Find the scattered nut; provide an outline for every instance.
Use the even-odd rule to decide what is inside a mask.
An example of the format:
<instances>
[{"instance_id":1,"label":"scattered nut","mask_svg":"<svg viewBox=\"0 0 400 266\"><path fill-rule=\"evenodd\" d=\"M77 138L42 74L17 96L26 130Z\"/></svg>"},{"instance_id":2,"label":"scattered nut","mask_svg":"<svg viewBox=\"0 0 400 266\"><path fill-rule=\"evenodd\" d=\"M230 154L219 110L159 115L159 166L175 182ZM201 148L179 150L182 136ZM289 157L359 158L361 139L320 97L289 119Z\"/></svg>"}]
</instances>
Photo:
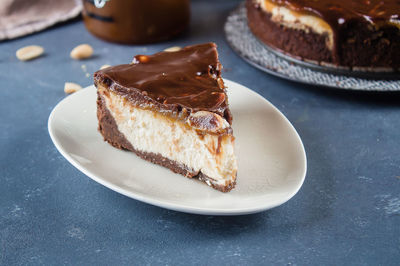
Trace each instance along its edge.
<instances>
[{"instance_id":1,"label":"scattered nut","mask_svg":"<svg viewBox=\"0 0 400 266\"><path fill-rule=\"evenodd\" d=\"M82 87L78 84L70 82L66 82L64 86L64 91L65 93L70 94L74 93L82 89Z\"/></svg>"},{"instance_id":2,"label":"scattered nut","mask_svg":"<svg viewBox=\"0 0 400 266\"><path fill-rule=\"evenodd\" d=\"M150 57L146 55L136 55L133 59L131 63L129 64L133 64L146 63L150 60Z\"/></svg>"},{"instance_id":3,"label":"scattered nut","mask_svg":"<svg viewBox=\"0 0 400 266\"><path fill-rule=\"evenodd\" d=\"M101 70L109 67L112 65L105 64L101 66L100 69Z\"/></svg>"},{"instance_id":4,"label":"scattered nut","mask_svg":"<svg viewBox=\"0 0 400 266\"><path fill-rule=\"evenodd\" d=\"M140 63L145 63L149 61L149 57L145 55L140 55L139 54L138 59Z\"/></svg>"},{"instance_id":5,"label":"scattered nut","mask_svg":"<svg viewBox=\"0 0 400 266\"><path fill-rule=\"evenodd\" d=\"M182 48L178 46L174 46L166 49L163 50L166 52L174 52L182 50L180 49Z\"/></svg>"},{"instance_id":6,"label":"scattered nut","mask_svg":"<svg viewBox=\"0 0 400 266\"><path fill-rule=\"evenodd\" d=\"M90 45L86 44L82 44L80 45L79 45L72 50L70 54L71 58L78 60L86 59L87 58L91 57L93 53L93 49Z\"/></svg>"},{"instance_id":7,"label":"scattered nut","mask_svg":"<svg viewBox=\"0 0 400 266\"><path fill-rule=\"evenodd\" d=\"M229 125L227 121L219 115L211 112L205 111L197 111L199 112L191 113L187 121L188 124L196 129L204 131L216 132L225 128L229 127Z\"/></svg>"},{"instance_id":8,"label":"scattered nut","mask_svg":"<svg viewBox=\"0 0 400 266\"><path fill-rule=\"evenodd\" d=\"M38 57L43 54L44 50L43 47L35 45L30 45L32 46L28 46L18 49L16 52L16 56L19 60L24 61L32 60L33 59Z\"/></svg>"},{"instance_id":9,"label":"scattered nut","mask_svg":"<svg viewBox=\"0 0 400 266\"><path fill-rule=\"evenodd\" d=\"M224 82L223 82L222 78L218 78L218 80L217 81L220 88L225 88Z\"/></svg>"}]
</instances>

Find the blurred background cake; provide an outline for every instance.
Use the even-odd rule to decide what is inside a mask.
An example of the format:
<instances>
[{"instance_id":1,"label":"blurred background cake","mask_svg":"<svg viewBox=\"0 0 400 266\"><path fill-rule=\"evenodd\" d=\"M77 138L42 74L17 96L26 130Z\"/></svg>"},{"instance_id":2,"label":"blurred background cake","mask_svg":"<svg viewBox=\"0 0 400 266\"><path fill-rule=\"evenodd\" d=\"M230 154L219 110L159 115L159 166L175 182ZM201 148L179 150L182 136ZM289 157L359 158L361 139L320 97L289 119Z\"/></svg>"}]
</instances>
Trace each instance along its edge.
<instances>
[{"instance_id":1,"label":"blurred background cake","mask_svg":"<svg viewBox=\"0 0 400 266\"><path fill-rule=\"evenodd\" d=\"M398 69L400 65L400 1L396 0L284 0L246 0L248 24L254 35L262 42L275 49L302 60L320 64L328 64L366 70Z\"/></svg>"}]
</instances>

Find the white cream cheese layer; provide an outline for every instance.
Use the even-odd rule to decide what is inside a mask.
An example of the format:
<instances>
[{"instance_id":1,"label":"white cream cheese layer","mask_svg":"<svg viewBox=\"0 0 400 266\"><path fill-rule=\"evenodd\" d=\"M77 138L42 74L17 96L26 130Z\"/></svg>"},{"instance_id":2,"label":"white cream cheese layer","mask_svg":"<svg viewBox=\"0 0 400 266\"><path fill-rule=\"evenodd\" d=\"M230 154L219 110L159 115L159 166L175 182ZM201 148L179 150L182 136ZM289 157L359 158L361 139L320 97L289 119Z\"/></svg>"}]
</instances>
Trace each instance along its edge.
<instances>
[{"instance_id":1,"label":"white cream cheese layer","mask_svg":"<svg viewBox=\"0 0 400 266\"><path fill-rule=\"evenodd\" d=\"M192 129L184 123L180 121L176 121L166 116L154 111L135 108L121 96L110 91L105 94L101 88L99 90L105 100L106 106L115 120L120 131L136 150L143 152L159 154L164 157L184 165L196 172L200 171L204 174L214 179L218 185L225 185L225 181L232 181L236 178L237 165L234 153L234 138L229 135L224 135L218 139L218 135L208 134L200 136ZM218 141L221 142L218 149Z\"/></svg>"},{"instance_id":2,"label":"white cream cheese layer","mask_svg":"<svg viewBox=\"0 0 400 266\"><path fill-rule=\"evenodd\" d=\"M327 42L327 46L331 51L333 47L333 32L329 24L320 18L312 15L304 14L294 11L282 6L279 6L267 0L253 0L266 12L272 14L271 20L275 22L292 29L302 30L308 33L310 30L318 34L328 34Z\"/></svg>"}]
</instances>

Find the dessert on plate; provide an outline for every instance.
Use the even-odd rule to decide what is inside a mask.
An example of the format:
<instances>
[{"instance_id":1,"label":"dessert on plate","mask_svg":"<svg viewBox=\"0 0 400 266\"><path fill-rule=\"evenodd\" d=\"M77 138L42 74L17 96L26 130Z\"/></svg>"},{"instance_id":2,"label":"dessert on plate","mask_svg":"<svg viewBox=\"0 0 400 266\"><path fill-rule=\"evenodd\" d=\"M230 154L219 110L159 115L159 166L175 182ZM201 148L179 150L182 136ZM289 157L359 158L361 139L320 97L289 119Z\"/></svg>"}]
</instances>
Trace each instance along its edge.
<instances>
[{"instance_id":1,"label":"dessert on plate","mask_svg":"<svg viewBox=\"0 0 400 266\"><path fill-rule=\"evenodd\" d=\"M150 55L137 55L130 64L118 65L97 71L94 75L94 83L97 88L98 97L97 102L98 129L106 141L115 147L131 151L135 153L142 158L170 169L175 172L190 178L197 178L215 189L225 192L230 191L236 184L237 165L234 150L234 138L232 128L232 115L229 109L227 96L223 81L220 75L222 66L219 61L215 43L210 43L184 47L178 51L169 52L165 51Z\"/></svg>"},{"instance_id":2,"label":"dessert on plate","mask_svg":"<svg viewBox=\"0 0 400 266\"><path fill-rule=\"evenodd\" d=\"M398 70L400 66L400 2L396 0L246 0L247 15L249 28L258 39L269 46L293 57L314 63L344 67L362 70Z\"/></svg>"}]
</instances>

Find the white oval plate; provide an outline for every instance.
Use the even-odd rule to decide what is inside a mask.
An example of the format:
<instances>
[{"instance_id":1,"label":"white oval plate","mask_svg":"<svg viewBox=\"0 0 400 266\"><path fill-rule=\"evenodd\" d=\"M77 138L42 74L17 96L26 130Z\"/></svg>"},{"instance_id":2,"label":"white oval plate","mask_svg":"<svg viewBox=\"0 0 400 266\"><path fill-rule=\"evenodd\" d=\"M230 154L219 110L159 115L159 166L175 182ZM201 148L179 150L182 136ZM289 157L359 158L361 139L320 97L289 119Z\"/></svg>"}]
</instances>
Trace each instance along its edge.
<instances>
[{"instance_id":1,"label":"white oval plate","mask_svg":"<svg viewBox=\"0 0 400 266\"><path fill-rule=\"evenodd\" d=\"M186 178L160 166L142 160L133 153L116 149L104 141L97 129L96 104L96 91L93 85L65 98L53 110L49 118L48 127L51 138L58 150L72 165L97 182L117 192L140 201L165 208L184 212L209 215L237 215L255 213L275 207L284 203L294 196L300 188L304 180L306 172L306 155L301 139L294 128L279 110L261 96L240 84L225 79L228 92L230 107L234 117L233 126L238 164L237 186L230 192L224 193L217 191L197 180Z\"/></svg>"}]
</instances>

